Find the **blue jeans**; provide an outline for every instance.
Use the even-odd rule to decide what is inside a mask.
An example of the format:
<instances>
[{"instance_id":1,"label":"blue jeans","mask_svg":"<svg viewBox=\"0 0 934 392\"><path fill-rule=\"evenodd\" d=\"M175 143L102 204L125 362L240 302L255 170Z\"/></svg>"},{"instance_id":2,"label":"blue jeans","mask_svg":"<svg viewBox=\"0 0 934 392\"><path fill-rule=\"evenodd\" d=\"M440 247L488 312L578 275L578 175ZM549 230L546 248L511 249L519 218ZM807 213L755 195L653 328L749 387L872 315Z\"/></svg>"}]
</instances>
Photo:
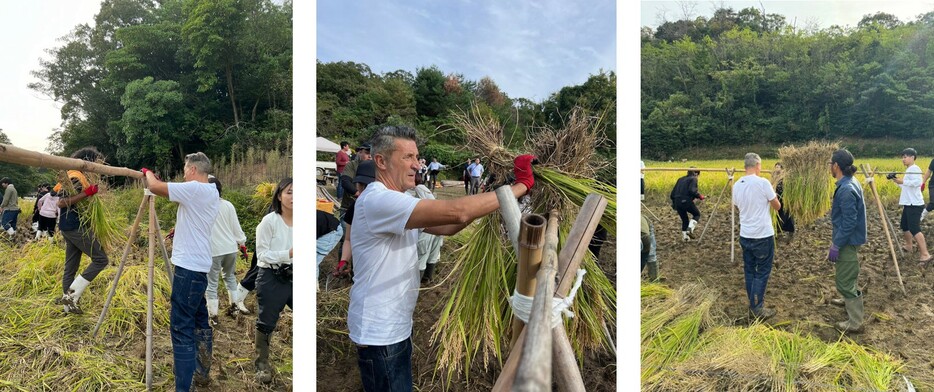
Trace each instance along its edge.
<instances>
[{"instance_id":1,"label":"blue jeans","mask_svg":"<svg viewBox=\"0 0 934 392\"><path fill-rule=\"evenodd\" d=\"M757 314L762 310L766 288L771 271L774 257L774 236L768 236L770 237L758 239L751 239L740 237L740 244L743 250L745 281L750 310Z\"/></svg>"},{"instance_id":2,"label":"blue jeans","mask_svg":"<svg viewBox=\"0 0 934 392\"><path fill-rule=\"evenodd\" d=\"M207 274L188 270L179 266L175 266L174 271L171 301L170 321L173 350L176 391L187 391L191 389L192 378L196 372L203 376L207 376L210 370L209 366L205 368L202 364L209 364L212 349L213 331L209 325L205 297L205 293L207 285Z\"/></svg>"},{"instance_id":3,"label":"blue jeans","mask_svg":"<svg viewBox=\"0 0 934 392\"><path fill-rule=\"evenodd\" d=\"M358 346L358 363L365 392L401 392L409 392L413 390L412 366L412 350L411 337L401 342L386 346Z\"/></svg>"},{"instance_id":4,"label":"blue jeans","mask_svg":"<svg viewBox=\"0 0 934 392\"><path fill-rule=\"evenodd\" d=\"M343 188L339 180L336 185L336 197L338 200L342 198L343 194ZM338 177L340 177L340 174L338 174Z\"/></svg>"},{"instance_id":5,"label":"blue jeans","mask_svg":"<svg viewBox=\"0 0 934 392\"><path fill-rule=\"evenodd\" d=\"M326 256L340 241L343 237L344 231L342 223L336 230L322 236L316 240L316 253L317 257L316 272L316 278L318 277L320 264Z\"/></svg>"},{"instance_id":6,"label":"blue jeans","mask_svg":"<svg viewBox=\"0 0 934 392\"><path fill-rule=\"evenodd\" d=\"M21 210L8 211L3 211L2 217L0 217L0 225L2 225L3 230L7 230L12 227L15 231L17 226L18 216Z\"/></svg>"}]
</instances>

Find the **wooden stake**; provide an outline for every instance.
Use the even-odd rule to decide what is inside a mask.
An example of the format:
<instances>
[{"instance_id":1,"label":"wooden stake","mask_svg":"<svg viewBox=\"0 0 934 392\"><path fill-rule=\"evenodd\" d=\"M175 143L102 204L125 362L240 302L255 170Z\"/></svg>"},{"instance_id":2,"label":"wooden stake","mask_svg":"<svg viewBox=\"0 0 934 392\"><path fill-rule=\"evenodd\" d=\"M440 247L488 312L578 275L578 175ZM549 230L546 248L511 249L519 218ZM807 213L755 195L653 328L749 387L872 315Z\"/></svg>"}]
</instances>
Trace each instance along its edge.
<instances>
[{"instance_id":1,"label":"wooden stake","mask_svg":"<svg viewBox=\"0 0 934 392\"><path fill-rule=\"evenodd\" d=\"M169 287L171 288L174 282L173 274L173 270L170 257L166 248L165 239L162 235L161 227L157 215L155 221L155 225L157 236L157 240L160 246L163 257L165 261L164 264L169 283Z\"/></svg>"},{"instance_id":2,"label":"wooden stake","mask_svg":"<svg viewBox=\"0 0 934 392\"><path fill-rule=\"evenodd\" d=\"M155 246L157 239L156 226L155 221L156 221L155 198L148 195L149 203L149 231L148 258L148 277L147 294L148 298L147 315L146 342L146 383L147 391L152 391L152 381L153 341L153 317L154 295L154 270Z\"/></svg>"},{"instance_id":3,"label":"wooden stake","mask_svg":"<svg viewBox=\"0 0 934 392\"><path fill-rule=\"evenodd\" d=\"M876 203L881 219L886 220L888 219L882 204L874 181L874 174L868 164L862 164L861 167L863 173L866 177ZM890 250L890 252L902 292L905 296L907 293L901 276L896 254L893 243L892 236L889 232L888 225L883 224L883 227Z\"/></svg>"},{"instance_id":4,"label":"wooden stake","mask_svg":"<svg viewBox=\"0 0 934 392\"><path fill-rule=\"evenodd\" d=\"M701 235L698 240L698 244L703 239L709 225L709 224L713 219L714 214L716 213L722 200L723 195L726 189L732 184L734 179L733 175L735 169L726 169L728 176L728 181L722 189L714 208L711 213L705 224Z\"/></svg>"}]
</instances>

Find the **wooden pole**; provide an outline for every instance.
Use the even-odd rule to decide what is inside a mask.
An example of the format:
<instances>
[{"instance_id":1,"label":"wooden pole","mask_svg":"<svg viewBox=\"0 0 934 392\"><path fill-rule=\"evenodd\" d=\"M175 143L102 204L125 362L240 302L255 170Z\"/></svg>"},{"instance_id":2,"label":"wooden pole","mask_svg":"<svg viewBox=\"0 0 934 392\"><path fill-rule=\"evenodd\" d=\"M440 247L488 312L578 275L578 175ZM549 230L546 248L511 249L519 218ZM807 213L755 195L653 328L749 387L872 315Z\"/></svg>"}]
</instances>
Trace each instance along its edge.
<instances>
[{"instance_id":1,"label":"wooden pole","mask_svg":"<svg viewBox=\"0 0 934 392\"><path fill-rule=\"evenodd\" d=\"M518 237L519 239L521 213L519 209L517 201L512 191L511 186L501 186L494 191L499 202L499 210L507 230L507 234L517 255L519 254Z\"/></svg>"},{"instance_id":2,"label":"wooden pole","mask_svg":"<svg viewBox=\"0 0 934 392\"><path fill-rule=\"evenodd\" d=\"M514 344L492 389L492 392L503 392L510 391L515 381L517 374L517 370L522 357L523 346L527 339L528 331L527 327L523 327Z\"/></svg>"},{"instance_id":3,"label":"wooden pole","mask_svg":"<svg viewBox=\"0 0 934 392\"><path fill-rule=\"evenodd\" d=\"M173 270L170 257L165 244L165 239L162 235L161 227L157 215L155 221L155 225L157 236L157 240L160 246L163 258L164 258L164 268L166 272L168 278L170 290L172 286L174 281L173 274Z\"/></svg>"},{"instance_id":4,"label":"wooden pole","mask_svg":"<svg viewBox=\"0 0 934 392\"><path fill-rule=\"evenodd\" d=\"M551 390L552 381L552 344L551 335L552 301L555 284L554 280L557 269L558 222L559 214L557 210L552 210L549 214L548 225L546 231L545 247L542 265L537 274L537 285L531 313L529 317L527 343L523 345L523 358L519 365L513 390L522 392L541 391Z\"/></svg>"},{"instance_id":5,"label":"wooden pole","mask_svg":"<svg viewBox=\"0 0 934 392\"><path fill-rule=\"evenodd\" d=\"M108 295L98 321L92 332L92 338L96 336L108 312L112 300L115 294L116 288L124 268L132 245L136 240L141 219L150 196L144 196L141 202L129 236L123 252L122 257Z\"/></svg>"},{"instance_id":6,"label":"wooden pole","mask_svg":"<svg viewBox=\"0 0 934 392\"><path fill-rule=\"evenodd\" d=\"M148 277L147 294L148 298L147 315L146 342L146 383L147 391L152 391L152 376L153 372L152 368L153 354L153 317L154 295L154 270L155 246L157 239L156 227L155 223L156 219L155 198L148 195L149 203L149 233L148 256Z\"/></svg>"},{"instance_id":7,"label":"wooden pole","mask_svg":"<svg viewBox=\"0 0 934 392\"><path fill-rule=\"evenodd\" d=\"M114 167L87 161L80 159L63 157L40 153L24 149L7 144L0 144L0 161L27 166L64 170L76 170L114 176L122 176L140 179L144 177L142 172L122 167Z\"/></svg>"},{"instance_id":8,"label":"wooden pole","mask_svg":"<svg viewBox=\"0 0 934 392\"><path fill-rule=\"evenodd\" d=\"M546 219L540 214L529 214L522 218L519 236L519 257L517 269L516 293L526 296L534 296L536 287L536 275L542 262L543 248L545 237L545 229ZM525 324L515 315L512 320L512 335L510 346L514 346Z\"/></svg>"},{"instance_id":9,"label":"wooden pole","mask_svg":"<svg viewBox=\"0 0 934 392\"><path fill-rule=\"evenodd\" d=\"M869 164L862 164L861 167L863 173L866 177L875 200L881 219L886 220L887 216L881 202L874 180L874 174L870 169ZM889 232L886 224L882 224L890 250L890 252L899 282L901 290L905 296L907 293L901 276L896 254L893 243L892 236Z\"/></svg>"},{"instance_id":10,"label":"wooden pole","mask_svg":"<svg viewBox=\"0 0 934 392\"><path fill-rule=\"evenodd\" d=\"M643 201L642 204L642 210L649 212L651 216L655 219L656 222L661 222L661 221L652 211L652 210L645 205Z\"/></svg>"},{"instance_id":11,"label":"wooden pole","mask_svg":"<svg viewBox=\"0 0 934 392\"><path fill-rule=\"evenodd\" d=\"M726 189L730 187L733 182L734 178L734 172L727 168L728 181L722 189L714 208L711 213L704 226L704 228L698 240L698 244L703 239L709 225L712 220L714 215L717 211L721 202Z\"/></svg>"},{"instance_id":12,"label":"wooden pole","mask_svg":"<svg viewBox=\"0 0 934 392\"><path fill-rule=\"evenodd\" d=\"M581 373L577 363L575 359L575 355L563 323L552 329L552 341L553 347L552 362L554 381L560 391L567 392L581 392L585 391Z\"/></svg>"}]
</instances>

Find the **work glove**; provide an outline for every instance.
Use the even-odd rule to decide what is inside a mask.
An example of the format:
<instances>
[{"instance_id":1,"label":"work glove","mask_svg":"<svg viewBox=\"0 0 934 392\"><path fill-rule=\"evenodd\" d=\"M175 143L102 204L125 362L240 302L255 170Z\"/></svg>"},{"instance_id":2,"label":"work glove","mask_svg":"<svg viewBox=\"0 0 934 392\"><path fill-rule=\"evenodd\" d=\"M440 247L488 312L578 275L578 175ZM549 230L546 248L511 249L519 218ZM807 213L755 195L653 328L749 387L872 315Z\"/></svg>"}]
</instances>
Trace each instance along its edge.
<instances>
[{"instance_id":1,"label":"work glove","mask_svg":"<svg viewBox=\"0 0 934 392\"><path fill-rule=\"evenodd\" d=\"M156 179L161 181L161 178L154 172L144 167L140 170L143 174L145 178L147 172L150 172L154 174L154 176Z\"/></svg>"},{"instance_id":2,"label":"work glove","mask_svg":"<svg viewBox=\"0 0 934 392\"><path fill-rule=\"evenodd\" d=\"M839 257L839 248L835 246L837 245L831 244L831 246L828 253L828 260L832 263L836 263Z\"/></svg>"},{"instance_id":3,"label":"work glove","mask_svg":"<svg viewBox=\"0 0 934 392\"><path fill-rule=\"evenodd\" d=\"M99 186L95 184L96 185L91 185L87 187L83 190L83 193L88 197L94 196L95 194L99 192Z\"/></svg>"},{"instance_id":4,"label":"work glove","mask_svg":"<svg viewBox=\"0 0 934 392\"><path fill-rule=\"evenodd\" d=\"M241 255L240 255L243 260L249 260L248 250L247 249L245 245L240 245L239 248Z\"/></svg>"},{"instance_id":5,"label":"work glove","mask_svg":"<svg viewBox=\"0 0 934 392\"><path fill-rule=\"evenodd\" d=\"M706 197L704 195L700 194L699 197L700 200L705 200Z\"/></svg>"},{"instance_id":6,"label":"work glove","mask_svg":"<svg viewBox=\"0 0 934 392\"><path fill-rule=\"evenodd\" d=\"M534 187L534 177L531 165L536 158L534 155L527 154L518 156L514 160L514 167L513 171L515 178L515 182L526 185L527 189L530 190Z\"/></svg>"},{"instance_id":7,"label":"work glove","mask_svg":"<svg viewBox=\"0 0 934 392\"><path fill-rule=\"evenodd\" d=\"M345 260L340 260L334 271L332 275L336 277L341 277L349 274L350 271L348 267L348 262Z\"/></svg>"}]
</instances>

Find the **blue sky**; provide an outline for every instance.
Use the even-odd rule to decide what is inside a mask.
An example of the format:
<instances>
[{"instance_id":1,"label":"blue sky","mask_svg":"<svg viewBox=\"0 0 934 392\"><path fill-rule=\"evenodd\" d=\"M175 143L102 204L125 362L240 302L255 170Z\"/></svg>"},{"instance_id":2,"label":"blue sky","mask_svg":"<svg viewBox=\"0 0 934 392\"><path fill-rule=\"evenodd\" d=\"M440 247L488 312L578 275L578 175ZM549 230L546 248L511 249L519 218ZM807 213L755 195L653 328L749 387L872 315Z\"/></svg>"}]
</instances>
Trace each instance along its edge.
<instances>
[{"instance_id":1,"label":"blue sky","mask_svg":"<svg viewBox=\"0 0 934 392\"><path fill-rule=\"evenodd\" d=\"M614 0L580 1L495 1L491 0L413 1L362 1L320 0L317 4L317 59L324 62L349 61L367 64L376 74L402 69L414 73L417 68L436 65L445 73L459 73L473 81L489 75L511 98L528 98L539 102L563 87L581 84L592 74L616 68L616 4Z\"/></svg>"}]
</instances>

